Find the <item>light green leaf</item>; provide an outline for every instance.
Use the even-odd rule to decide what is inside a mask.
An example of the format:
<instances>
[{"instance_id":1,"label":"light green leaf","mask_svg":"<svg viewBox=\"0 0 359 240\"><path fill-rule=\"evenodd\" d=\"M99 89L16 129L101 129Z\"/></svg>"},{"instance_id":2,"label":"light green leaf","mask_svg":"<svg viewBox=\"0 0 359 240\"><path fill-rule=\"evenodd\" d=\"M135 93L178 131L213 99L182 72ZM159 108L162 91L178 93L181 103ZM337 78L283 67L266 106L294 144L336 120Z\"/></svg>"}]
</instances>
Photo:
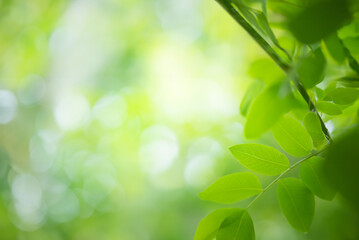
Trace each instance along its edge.
<instances>
[{"instance_id":1,"label":"light green leaf","mask_svg":"<svg viewBox=\"0 0 359 240\"><path fill-rule=\"evenodd\" d=\"M317 49L305 56L298 59L295 63L295 67L297 71L298 76L301 82L303 83L304 87L308 89L314 87L324 79L324 72L326 65L326 61L322 52L320 48L317 48Z\"/></svg>"},{"instance_id":2,"label":"light green leaf","mask_svg":"<svg viewBox=\"0 0 359 240\"><path fill-rule=\"evenodd\" d=\"M308 112L304 118L303 123L311 137L313 141L314 146L318 148L320 148L326 141L324 134L322 130L321 124L319 118L316 113L312 112Z\"/></svg>"},{"instance_id":3,"label":"light green leaf","mask_svg":"<svg viewBox=\"0 0 359 240\"><path fill-rule=\"evenodd\" d=\"M197 228L195 235L194 240L213 240L215 237L222 222L229 216L234 213L242 212L242 209L234 208L225 208L221 209L217 209L201 220Z\"/></svg>"},{"instance_id":4,"label":"light green leaf","mask_svg":"<svg viewBox=\"0 0 359 240\"><path fill-rule=\"evenodd\" d=\"M345 76L347 77L343 77L339 79L338 78L338 82L343 86L346 87L359 88L359 77L357 76Z\"/></svg>"},{"instance_id":5,"label":"light green leaf","mask_svg":"<svg viewBox=\"0 0 359 240\"><path fill-rule=\"evenodd\" d=\"M287 112L297 104L294 98L289 89L281 88L282 87L278 84L275 85L270 87L257 97L251 105L248 113L246 122L244 126L244 132L245 136L249 139L256 138L260 137L265 131L269 130L272 126L283 114Z\"/></svg>"},{"instance_id":6,"label":"light green leaf","mask_svg":"<svg viewBox=\"0 0 359 240\"><path fill-rule=\"evenodd\" d=\"M255 81L247 90L241 102L240 107L240 111L242 116L246 116L251 103L252 103L253 99L259 94L262 89L264 85L261 81Z\"/></svg>"},{"instance_id":7,"label":"light green leaf","mask_svg":"<svg viewBox=\"0 0 359 240\"><path fill-rule=\"evenodd\" d=\"M242 144L236 145L231 147L230 150L233 155L242 165L251 170L258 173L265 175L278 175L284 171L289 167L289 162L286 156L282 153L276 149L268 146L259 144L252 143L250 144Z\"/></svg>"},{"instance_id":8,"label":"light green leaf","mask_svg":"<svg viewBox=\"0 0 359 240\"><path fill-rule=\"evenodd\" d=\"M325 113L329 115L339 115L343 112L334 104L329 102L322 101L318 101L317 104L317 109L321 112Z\"/></svg>"},{"instance_id":9,"label":"light green leaf","mask_svg":"<svg viewBox=\"0 0 359 240\"><path fill-rule=\"evenodd\" d=\"M359 92L357 89L351 88L336 88L328 93L334 103L342 105L346 105L351 104L355 102L359 96Z\"/></svg>"},{"instance_id":10,"label":"light green leaf","mask_svg":"<svg viewBox=\"0 0 359 240\"><path fill-rule=\"evenodd\" d=\"M246 209L241 209L241 211L234 213L226 218L222 223L217 234L216 239L219 240L254 240L255 238L255 233L253 223L251 218Z\"/></svg>"},{"instance_id":11,"label":"light green leaf","mask_svg":"<svg viewBox=\"0 0 359 240\"><path fill-rule=\"evenodd\" d=\"M287 115L281 118L274 126L272 130L274 137L281 147L288 153L292 155L297 157L304 156L308 155L311 151L313 146L311 137L301 123L292 117Z\"/></svg>"},{"instance_id":12,"label":"light green leaf","mask_svg":"<svg viewBox=\"0 0 359 240\"><path fill-rule=\"evenodd\" d=\"M294 178L286 178L278 181L277 191L277 195L280 207L283 213L287 220L294 229L304 232L308 232L313 220L314 214L315 202L313 193L308 189L300 179Z\"/></svg>"},{"instance_id":13,"label":"light green leaf","mask_svg":"<svg viewBox=\"0 0 359 240\"><path fill-rule=\"evenodd\" d=\"M321 198L325 200L332 200L336 192L332 189L327 181L324 169L325 164L325 160L321 157L315 156L302 163L299 169L299 175L302 180L307 187L316 195Z\"/></svg>"},{"instance_id":14,"label":"light green leaf","mask_svg":"<svg viewBox=\"0 0 359 240\"><path fill-rule=\"evenodd\" d=\"M248 198L261 192L262 188L257 176L252 173L248 172L241 172L228 175L222 177L217 180L205 190L198 195L203 199L220 203L232 203Z\"/></svg>"}]
</instances>

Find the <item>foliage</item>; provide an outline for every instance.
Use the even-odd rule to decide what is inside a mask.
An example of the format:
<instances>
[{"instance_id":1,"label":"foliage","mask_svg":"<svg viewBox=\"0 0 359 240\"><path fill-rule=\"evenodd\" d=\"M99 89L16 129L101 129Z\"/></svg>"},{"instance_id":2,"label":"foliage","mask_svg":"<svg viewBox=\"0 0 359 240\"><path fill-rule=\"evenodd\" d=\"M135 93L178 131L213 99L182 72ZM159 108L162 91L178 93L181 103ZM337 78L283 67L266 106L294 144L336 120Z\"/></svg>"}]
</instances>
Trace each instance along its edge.
<instances>
[{"instance_id":1,"label":"foliage","mask_svg":"<svg viewBox=\"0 0 359 240\"><path fill-rule=\"evenodd\" d=\"M198 232L211 231L212 236L196 234L195 240L210 239L254 239L253 225L248 211L263 195L268 190L277 184L277 197L281 211L291 226L300 232L309 232L313 221L315 206L315 196L331 202L337 191L355 210L359 207L358 166L358 148L359 144L358 119L359 108L358 61L359 32L358 25L359 9L356 1L329 0L307 1L292 0L287 1L264 0L260 1L216 0L286 74L278 81L278 75L273 71L265 69L262 62L254 62L250 72L251 76L256 78L253 85L249 87L241 103L241 114L247 118L244 127L244 134L247 138L259 141L271 131L280 148L254 143L246 143L233 146L229 149L239 163L251 171L265 175L279 175L259 193L248 192L254 183L239 178L228 181L219 180L204 191L212 197L206 197L200 193L201 199L214 201L220 197L222 203L231 202L241 195L248 197L254 194L258 194L244 209L238 208L237 212L218 219L215 228L211 229L212 225L206 223L212 218L211 214L202 220L198 228ZM288 178L283 177L299 165L299 174ZM233 188L233 184L241 187L235 191L226 191ZM258 79L263 81L264 89L258 83ZM290 167L288 159L294 162ZM300 159L293 157L305 157Z\"/></svg>"}]
</instances>

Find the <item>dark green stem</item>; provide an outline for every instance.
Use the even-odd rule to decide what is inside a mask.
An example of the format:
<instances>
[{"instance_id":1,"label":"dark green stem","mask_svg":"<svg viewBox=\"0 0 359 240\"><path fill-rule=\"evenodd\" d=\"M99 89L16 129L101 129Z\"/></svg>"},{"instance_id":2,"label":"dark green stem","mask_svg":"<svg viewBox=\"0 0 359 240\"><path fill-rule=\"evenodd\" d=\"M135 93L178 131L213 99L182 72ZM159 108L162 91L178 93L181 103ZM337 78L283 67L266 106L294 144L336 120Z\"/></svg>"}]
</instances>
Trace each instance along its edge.
<instances>
[{"instance_id":1,"label":"dark green stem","mask_svg":"<svg viewBox=\"0 0 359 240\"><path fill-rule=\"evenodd\" d=\"M232 0L216 0L236 21L261 47L275 62L287 75L291 73L292 69L290 65L283 60L265 39L260 35L232 5ZM291 79L299 92L304 99L307 103L309 110L315 112L319 118L321 123L322 130L329 142L332 141L328 130L325 125L314 104L304 87L295 74Z\"/></svg>"}]
</instances>

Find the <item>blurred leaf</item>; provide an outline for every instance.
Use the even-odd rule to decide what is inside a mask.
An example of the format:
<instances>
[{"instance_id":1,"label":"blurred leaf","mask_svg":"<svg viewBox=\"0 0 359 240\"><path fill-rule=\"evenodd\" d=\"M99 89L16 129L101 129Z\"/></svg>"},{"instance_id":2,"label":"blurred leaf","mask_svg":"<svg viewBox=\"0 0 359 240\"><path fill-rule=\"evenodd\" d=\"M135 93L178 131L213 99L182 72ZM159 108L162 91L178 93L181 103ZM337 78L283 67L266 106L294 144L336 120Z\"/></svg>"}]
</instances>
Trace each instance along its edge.
<instances>
[{"instance_id":1,"label":"blurred leaf","mask_svg":"<svg viewBox=\"0 0 359 240\"><path fill-rule=\"evenodd\" d=\"M195 235L194 240L211 240L215 237L220 226L223 221L229 216L234 213L243 211L241 210L243 209L233 208L225 208L221 209L217 209L201 220L197 228Z\"/></svg>"},{"instance_id":2,"label":"blurred leaf","mask_svg":"<svg viewBox=\"0 0 359 240\"><path fill-rule=\"evenodd\" d=\"M339 115L343 112L338 108L340 107L337 106L333 103L322 101L318 101L317 104L317 109L321 112L325 113L329 115Z\"/></svg>"},{"instance_id":3,"label":"blurred leaf","mask_svg":"<svg viewBox=\"0 0 359 240\"><path fill-rule=\"evenodd\" d=\"M235 240L254 240L255 238L255 233L253 223L251 218L247 211L248 210L242 209L240 210L242 211L234 213L225 219L222 223L216 237L217 240L230 240L228 239Z\"/></svg>"},{"instance_id":4,"label":"blurred leaf","mask_svg":"<svg viewBox=\"0 0 359 240\"><path fill-rule=\"evenodd\" d=\"M352 104L356 101L359 96L359 92L357 89L349 88L337 88L326 94L331 97L332 101L337 104L344 105Z\"/></svg>"},{"instance_id":5,"label":"blurred leaf","mask_svg":"<svg viewBox=\"0 0 359 240\"><path fill-rule=\"evenodd\" d=\"M289 162L286 156L276 149L265 145L257 144L254 143L250 144L242 144L236 145L231 147L230 150L233 155L242 165L251 170L258 173L265 175L278 175L284 171L289 167Z\"/></svg>"},{"instance_id":6,"label":"blurred leaf","mask_svg":"<svg viewBox=\"0 0 359 240\"><path fill-rule=\"evenodd\" d=\"M322 88L315 87L315 92L318 99L322 99L324 96L324 90L320 89Z\"/></svg>"},{"instance_id":7,"label":"blurred leaf","mask_svg":"<svg viewBox=\"0 0 359 240\"><path fill-rule=\"evenodd\" d=\"M313 141L313 145L318 148L320 148L326 141L324 134L322 130L321 124L319 118L316 113L312 112L308 112L304 118L303 122L305 127L310 135Z\"/></svg>"},{"instance_id":8,"label":"blurred leaf","mask_svg":"<svg viewBox=\"0 0 359 240\"><path fill-rule=\"evenodd\" d=\"M302 180L307 187L317 196L325 200L331 200L335 197L335 192L328 182L326 178L325 171L324 172L325 160L321 157L315 156L302 163L299 169L299 175Z\"/></svg>"},{"instance_id":9,"label":"blurred leaf","mask_svg":"<svg viewBox=\"0 0 359 240\"><path fill-rule=\"evenodd\" d=\"M286 89L281 89L279 84L277 84L268 88L254 100L250 107L244 127L244 132L245 136L249 139L256 138L260 137L265 131L269 130L272 126L280 117L291 109L295 106L296 102L292 94ZM285 90L283 94L281 90Z\"/></svg>"},{"instance_id":10,"label":"blurred leaf","mask_svg":"<svg viewBox=\"0 0 359 240\"><path fill-rule=\"evenodd\" d=\"M312 52L311 52L306 56L299 58L295 63L295 67L299 78L302 83L303 83L304 87L308 89L314 87L324 79L324 72L326 65L326 61L322 52L320 48L317 48L317 49Z\"/></svg>"},{"instance_id":11,"label":"blurred leaf","mask_svg":"<svg viewBox=\"0 0 359 240\"><path fill-rule=\"evenodd\" d=\"M297 157L309 155L311 151L313 146L311 137L301 123L292 117L287 115L281 118L274 126L272 130L274 137L281 147L288 153L292 155Z\"/></svg>"},{"instance_id":12,"label":"blurred leaf","mask_svg":"<svg viewBox=\"0 0 359 240\"><path fill-rule=\"evenodd\" d=\"M279 81L285 77L284 73L282 71L271 59L267 58L261 58L251 63L248 73L250 77L264 81L266 83L271 84Z\"/></svg>"},{"instance_id":13,"label":"blurred leaf","mask_svg":"<svg viewBox=\"0 0 359 240\"><path fill-rule=\"evenodd\" d=\"M330 146L325 156L326 158L324 171L328 180L332 185L344 198L357 212L355 213L359 214L359 176L358 172L359 166L359 130L357 126L356 128L352 129L341 136Z\"/></svg>"},{"instance_id":14,"label":"blurred leaf","mask_svg":"<svg viewBox=\"0 0 359 240\"><path fill-rule=\"evenodd\" d=\"M331 35L351 19L351 15L345 0L323 0L321 1L314 1L306 7L298 15L294 15L290 17L289 24L289 29L298 40L304 43L311 44L320 41L321 39Z\"/></svg>"},{"instance_id":15,"label":"blurred leaf","mask_svg":"<svg viewBox=\"0 0 359 240\"><path fill-rule=\"evenodd\" d=\"M262 188L257 176L252 173L248 172L242 172L240 173L236 173L225 176L218 179L205 190L198 195L202 198L200 199L212 201L220 203L232 203L248 198L261 192Z\"/></svg>"},{"instance_id":16,"label":"blurred leaf","mask_svg":"<svg viewBox=\"0 0 359 240\"><path fill-rule=\"evenodd\" d=\"M315 202L313 193L306 187L300 179L294 178L286 178L278 181L277 191L277 195L280 207L287 220L294 229L304 232L308 232L313 220L314 214Z\"/></svg>"},{"instance_id":17,"label":"blurred leaf","mask_svg":"<svg viewBox=\"0 0 359 240\"><path fill-rule=\"evenodd\" d=\"M242 116L246 116L251 103L252 103L253 99L259 94L263 87L263 83L259 81L254 81L247 90L241 102L240 107L240 111Z\"/></svg>"},{"instance_id":18,"label":"blurred leaf","mask_svg":"<svg viewBox=\"0 0 359 240\"><path fill-rule=\"evenodd\" d=\"M333 34L329 36L324 39L324 42L328 51L333 58L334 59L338 62L340 63L344 62L346 57L345 52L345 51L341 42L336 33Z\"/></svg>"},{"instance_id":19,"label":"blurred leaf","mask_svg":"<svg viewBox=\"0 0 359 240\"><path fill-rule=\"evenodd\" d=\"M348 77L343 77L339 79L338 80L338 81L342 86L355 88L359 88L359 77L357 76L346 76Z\"/></svg>"}]
</instances>

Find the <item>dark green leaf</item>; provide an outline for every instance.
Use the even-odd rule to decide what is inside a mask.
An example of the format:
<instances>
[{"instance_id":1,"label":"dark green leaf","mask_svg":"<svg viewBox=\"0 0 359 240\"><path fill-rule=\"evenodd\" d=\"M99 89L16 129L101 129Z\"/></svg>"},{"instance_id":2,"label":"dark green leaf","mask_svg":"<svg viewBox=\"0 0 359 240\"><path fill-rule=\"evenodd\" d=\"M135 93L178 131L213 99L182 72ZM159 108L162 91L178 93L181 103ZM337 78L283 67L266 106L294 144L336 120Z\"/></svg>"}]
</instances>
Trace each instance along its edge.
<instances>
[{"instance_id":1,"label":"dark green leaf","mask_svg":"<svg viewBox=\"0 0 359 240\"><path fill-rule=\"evenodd\" d=\"M231 147L230 150L234 157L244 166L252 171L266 175L278 175L284 171L289 167L289 162L286 156L276 149L265 145L257 144L242 144L236 145Z\"/></svg>"},{"instance_id":2,"label":"dark green leaf","mask_svg":"<svg viewBox=\"0 0 359 240\"><path fill-rule=\"evenodd\" d=\"M217 209L201 220L197 228L195 235L194 240L210 240L214 239L222 222L229 216L234 213L237 213L242 212L242 209L234 208L224 208L222 209Z\"/></svg>"},{"instance_id":3,"label":"dark green leaf","mask_svg":"<svg viewBox=\"0 0 359 240\"><path fill-rule=\"evenodd\" d=\"M302 163L299 169L299 175L302 180L307 187L316 195L321 198L325 200L331 200L334 198L335 192L328 182L326 178L324 168L325 164L325 160L321 157L315 156Z\"/></svg>"},{"instance_id":4,"label":"dark green leaf","mask_svg":"<svg viewBox=\"0 0 359 240\"><path fill-rule=\"evenodd\" d=\"M286 178L278 181L277 191L277 195L280 207L283 213L290 224L294 229L304 232L308 232L313 220L314 214L315 202L313 193L308 189L300 179L294 178Z\"/></svg>"},{"instance_id":5,"label":"dark green leaf","mask_svg":"<svg viewBox=\"0 0 359 240\"><path fill-rule=\"evenodd\" d=\"M313 1L302 11L297 15L292 16L289 22L289 29L298 40L304 43L309 43L309 44L317 42L326 37L329 36L335 32L347 22L351 17L346 1L342 0L323 0L321 1Z\"/></svg>"},{"instance_id":6,"label":"dark green leaf","mask_svg":"<svg viewBox=\"0 0 359 240\"><path fill-rule=\"evenodd\" d=\"M198 195L203 199L220 203L232 203L248 198L261 192L262 188L257 176L252 173L248 172L241 172L232 174L222 177L217 180L205 190Z\"/></svg>"},{"instance_id":7,"label":"dark green leaf","mask_svg":"<svg viewBox=\"0 0 359 240\"><path fill-rule=\"evenodd\" d=\"M338 138L334 142L329 148L325 155L326 160L324 172L325 172L328 180L332 185L351 207L356 210L356 213L359 214L359 176L358 172L359 166L359 128L357 127L348 131Z\"/></svg>"},{"instance_id":8,"label":"dark green leaf","mask_svg":"<svg viewBox=\"0 0 359 240\"><path fill-rule=\"evenodd\" d=\"M336 33L333 34L329 36L324 39L324 42L328 51L333 58L334 59L338 62L340 63L344 62L345 58L346 58L345 51L341 42Z\"/></svg>"},{"instance_id":9,"label":"dark green leaf","mask_svg":"<svg viewBox=\"0 0 359 240\"><path fill-rule=\"evenodd\" d=\"M287 115L281 118L274 126L272 130L274 137L281 147L288 153L294 156L300 157L301 156L305 156L311 153L312 147L313 147L312 140L309 134L301 123L292 117Z\"/></svg>"},{"instance_id":10,"label":"dark green leaf","mask_svg":"<svg viewBox=\"0 0 359 240\"><path fill-rule=\"evenodd\" d=\"M251 218L247 211L248 210L243 209L239 212L234 213L225 219L222 223L216 237L217 240L255 240L255 233L253 223Z\"/></svg>"},{"instance_id":11,"label":"dark green leaf","mask_svg":"<svg viewBox=\"0 0 359 240\"><path fill-rule=\"evenodd\" d=\"M322 52L320 48L319 48L312 52L311 52L307 55L298 59L295 63L296 70L299 78L302 83L303 83L304 87L308 89L314 87L324 79L324 72L326 65L326 61Z\"/></svg>"}]
</instances>

